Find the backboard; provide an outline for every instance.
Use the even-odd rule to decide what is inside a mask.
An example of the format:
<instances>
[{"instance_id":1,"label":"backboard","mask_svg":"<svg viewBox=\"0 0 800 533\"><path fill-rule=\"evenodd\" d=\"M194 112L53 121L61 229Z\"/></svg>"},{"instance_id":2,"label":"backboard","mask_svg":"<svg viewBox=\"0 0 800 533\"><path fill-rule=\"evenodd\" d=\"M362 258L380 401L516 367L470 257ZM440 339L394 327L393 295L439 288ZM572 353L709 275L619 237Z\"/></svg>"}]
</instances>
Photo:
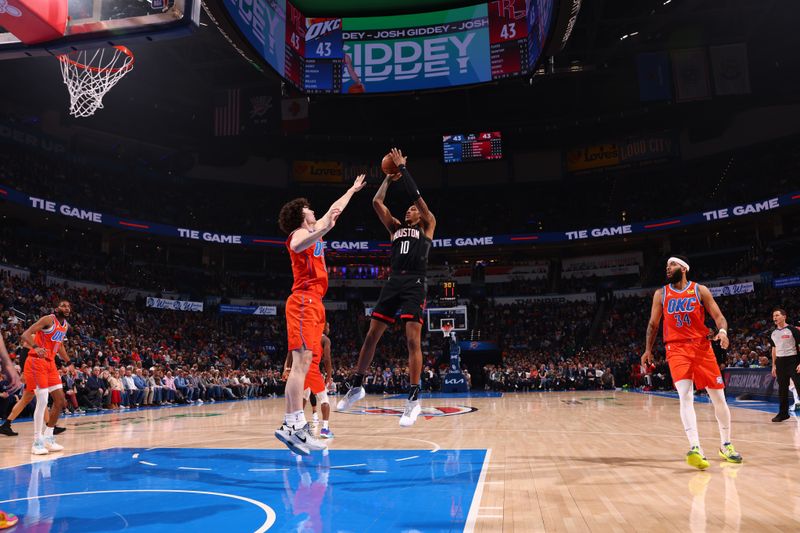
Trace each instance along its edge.
<instances>
[{"instance_id":1,"label":"backboard","mask_svg":"<svg viewBox=\"0 0 800 533\"><path fill-rule=\"evenodd\" d=\"M182 36L188 34L199 24L200 0L68 0L68 19L63 37L33 45L25 45L14 34L2 27L4 16L0 16L0 59L63 54L75 50L134 44L138 41L151 41ZM3 3L13 7L18 0L0 0Z\"/></svg>"},{"instance_id":2,"label":"backboard","mask_svg":"<svg viewBox=\"0 0 800 533\"><path fill-rule=\"evenodd\" d=\"M428 331L433 332L442 332L442 325L449 324L453 326L453 331L459 332L468 330L468 323L467 310L466 306L455 306L457 307L439 308L429 308L425 310L427 318L427 323Z\"/></svg>"}]
</instances>

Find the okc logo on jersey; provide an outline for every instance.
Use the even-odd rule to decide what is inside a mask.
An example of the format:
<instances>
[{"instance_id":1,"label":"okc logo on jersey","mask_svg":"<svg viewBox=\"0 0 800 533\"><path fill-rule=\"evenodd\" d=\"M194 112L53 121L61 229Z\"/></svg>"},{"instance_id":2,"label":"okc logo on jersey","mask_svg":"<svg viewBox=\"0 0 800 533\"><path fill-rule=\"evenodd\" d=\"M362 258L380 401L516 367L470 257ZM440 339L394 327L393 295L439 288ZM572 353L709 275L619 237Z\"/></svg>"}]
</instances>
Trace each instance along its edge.
<instances>
[{"instance_id":1,"label":"okc logo on jersey","mask_svg":"<svg viewBox=\"0 0 800 533\"><path fill-rule=\"evenodd\" d=\"M678 298L670 299L667 306L667 312L671 314L678 313L685 313L694 311L695 306L693 305L697 303L697 297L691 297L687 298Z\"/></svg>"},{"instance_id":2,"label":"okc logo on jersey","mask_svg":"<svg viewBox=\"0 0 800 533\"><path fill-rule=\"evenodd\" d=\"M324 243L321 241L316 241L315 246L313 254L315 257L319 257L324 255Z\"/></svg>"},{"instance_id":3,"label":"okc logo on jersey","mask_svg":"<svg viewBox=\"0 0 800 533\"><path fill-rule=\"evenodd\" d=\"M50 339L54 342L62 342L65 336L65 332L61 331L55 331Z\"/></svg>"}]
</instances>

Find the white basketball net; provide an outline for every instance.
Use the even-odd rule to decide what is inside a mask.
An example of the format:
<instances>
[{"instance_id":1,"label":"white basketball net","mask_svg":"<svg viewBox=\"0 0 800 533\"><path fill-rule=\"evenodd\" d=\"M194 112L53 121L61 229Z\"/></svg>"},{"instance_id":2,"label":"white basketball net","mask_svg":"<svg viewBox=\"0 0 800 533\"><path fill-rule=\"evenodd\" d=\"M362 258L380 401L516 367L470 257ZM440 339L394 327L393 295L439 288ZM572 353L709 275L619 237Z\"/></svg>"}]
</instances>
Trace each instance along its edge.
<instances>
[{"instance_id":1,"label":"white basketball net","mask_svg":"<svg viewBox=\"0 0 800 533\"><path fill-rule=\"evenodd\" d=\"M70 95L70 114L76 117L87 117L92 115L99 109L103 108L102 100L105 94L126 74L132 70L134 62L133 52L122 46L115 46L93 50L80 50L57 56L60 61L63 79L68 88Z\"/></svg>"},{"instance_id":2,"label":"white basketball net","mask_svg":"<svg viewBox=\"0 0 800 533\"><path fill-rule=\"evenodd\" d=\"M441 328L444 337L449 337L451 332L453 331L454 327L453 325L445 324L443 324Z\"/></svg>"}]
</instances>

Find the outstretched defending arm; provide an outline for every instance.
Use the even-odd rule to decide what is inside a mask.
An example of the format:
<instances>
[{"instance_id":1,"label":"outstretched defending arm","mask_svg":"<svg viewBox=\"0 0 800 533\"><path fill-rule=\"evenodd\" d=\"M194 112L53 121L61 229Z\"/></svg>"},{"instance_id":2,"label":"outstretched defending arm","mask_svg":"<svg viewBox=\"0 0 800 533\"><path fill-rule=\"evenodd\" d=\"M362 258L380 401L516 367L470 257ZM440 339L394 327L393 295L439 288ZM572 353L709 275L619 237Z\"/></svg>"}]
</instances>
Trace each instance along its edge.
<instances>
[{"instance_id":1,"label":"outstretched defending arm","mask_svg":"<svg viewBox=\"0 0 800 533\"><path fill-rule=\"evenodd\" d=\"M314 231L309 231L303 228L298 229L293 233L290 245L291 249L295 252L300 252L308 248L330 231L334 227L337 220L343 210L345 209L353 195L364 187L365 183L365 175L361 174L356 179L353 185L349 188L347 192L334 202L324 216L318 221Z\"/></svg>"},{"instance_id":2,"label":"outstretched defending arm","mask_svg":"<svg viewBox=\"0 0 800 533\"><path fill-rule=\"evenodd\" d=\"M393 161L400 171L402 175L402 180L406 190L419 211L421 218L425 225L425 232L427 237L432 239L436 224L436 220L433 214L429 209L420 192L416 184L406 166L407 159L398 148L392 148L390 152Z\"/></svg>"},{"instance_id":3,"label":"outstretched defending arm","mask_svg":"<svg viewBox=\"0 0 800 533\"><path fill-rule=\"evenodd\" d=\"M651 315L647 326L645 352L640 359L643 364L654 361L653 360L652 350L657 336L658 330L662 315L662 304L660 291L656 291L654 294L651 309Z\"/></svg>"}]
</instances>

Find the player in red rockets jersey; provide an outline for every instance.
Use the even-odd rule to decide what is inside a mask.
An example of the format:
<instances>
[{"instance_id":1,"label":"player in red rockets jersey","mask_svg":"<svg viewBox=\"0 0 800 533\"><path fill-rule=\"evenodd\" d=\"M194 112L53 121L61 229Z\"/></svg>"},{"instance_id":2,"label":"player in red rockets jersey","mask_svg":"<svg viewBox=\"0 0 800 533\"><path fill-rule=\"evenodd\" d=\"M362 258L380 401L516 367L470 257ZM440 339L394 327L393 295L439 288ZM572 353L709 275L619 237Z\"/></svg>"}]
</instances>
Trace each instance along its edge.
<instances>
[{"instance_id":1,"label":"player in red rockets jersey","mask_svg":"<svg viewBox=\"0 0 800 533\"><path fill-rule=\"evenodd\" d=\"M324 243L321 238L330 231L354 194L365 187L365 174L357 177L354 183L345 194L333 203L327 213L318 221L306 198L294 199L283 206L279 216L279 225L289 236L286 243L291 262L294 279L292 291L286 302L286 320L288 339L288 348L292 353L292 366L286 384L286 410L283 424L275 433L276 437L295 453L307 455L313 450L325 449L325 444L312 436L304 416L303 405L303 392L305 379L315 354L322 354L321 340L325 324L325 309L322 301L328 289L328 279L324 257Z\"/></svg>"},{"instance_id":2,"label":"player in red rockets jersey","mask_svg":"<svg viewBox=\"0 0 800 533\"><path fill-rule=\"evenodd\" d=\"M725 398L723 379L708 337L708 329L705 324L706 312L715 322L719 332L713 340L720 340L722 348L728 348L727 322L708 288L687 279L690 267L686 258L678 256L668 258L666 269L668 284L655 292L647 330L645 351L641 359L643 365L653 361L652 349L656 339L658 327L663 315L664 321L663 332L667 360L675 387L679 394L681 418L691 447L686 457L687 463L699 469L707 469L709 465L700 445L694 404L694 384L699 389L705 388L713 405L720 432L720 443L719 456L728 462L741 463L743 458L736 451L730 441L731 427L731 415Z\"/></svg>"},{"instance_id":3,"label":"player in red rockets jersey","mask_svg":"<svg viewBox=\"0 0 800 533\"><path fill-rule=\"evenodd\" d=\"M61 300L53 313L42 317L21 335L22 341L30 348L24 367L24 372L27 390L35 393L36 403L34 414L34 441L31 453L37 455L44 455L48 453L63 450L63 446L55 442L53 431L66 402L62 384L55 362L56 356L60 356L67 363L69 358L63 345L69 326L67 319L71 313L70 301ZM53 397L53 404L47 422L45 416L49 396Z\"/></svg>"}]
</instances>

